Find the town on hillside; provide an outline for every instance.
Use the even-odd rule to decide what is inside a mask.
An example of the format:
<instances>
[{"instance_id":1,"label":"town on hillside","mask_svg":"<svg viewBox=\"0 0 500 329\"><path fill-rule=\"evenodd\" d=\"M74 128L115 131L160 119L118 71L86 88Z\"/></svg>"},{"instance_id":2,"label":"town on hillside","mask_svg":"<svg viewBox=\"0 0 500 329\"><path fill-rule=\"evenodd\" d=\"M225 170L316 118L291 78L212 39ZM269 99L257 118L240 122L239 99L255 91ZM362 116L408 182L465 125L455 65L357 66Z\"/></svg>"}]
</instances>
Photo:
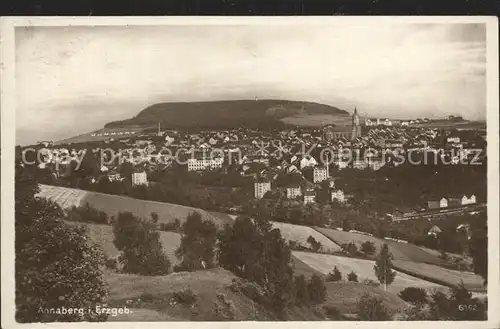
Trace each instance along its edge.
<instances>
[{"instance_id":1,"label":"town on hillside","mask_svg":"<svg viewBox=\"0 0 500 329\"><path fill-rule=\"evenodd\" d=\"M15 304L2 306L2 316L15 328L35 323L72 322L205 322L352 321L356 325L369 321L411 321L415 326L454 321L480 328L498 325L493 296L500 294L497 275L488 260L498 259L496 204L498 159L494 104L498 90L489 85L497 73L489 69L497 59L489 35L498 23L487 16L449 21L428 18L424 24L391 19L321 20L263 17L247 22L243 17L166 20L171 24L100 26L87 17L81 27L73 17L71 27L57 25L57 18L17 28L9 45L15 46L15 115L2 116L2 214L3 247L12 245L12 254L1 261L15 270L2 274L2 298ZM15 144L9 140L15 127Z\"/></svg>"}]
</instances>

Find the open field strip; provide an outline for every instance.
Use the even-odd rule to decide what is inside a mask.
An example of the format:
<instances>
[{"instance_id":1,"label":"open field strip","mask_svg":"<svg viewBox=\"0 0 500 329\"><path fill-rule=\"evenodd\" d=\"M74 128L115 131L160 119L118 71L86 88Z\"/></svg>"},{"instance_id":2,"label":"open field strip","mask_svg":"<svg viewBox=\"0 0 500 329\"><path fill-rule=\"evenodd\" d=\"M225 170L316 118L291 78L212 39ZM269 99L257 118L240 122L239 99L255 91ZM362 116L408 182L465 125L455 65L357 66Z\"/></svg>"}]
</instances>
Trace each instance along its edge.
<instances>
[{"instance_id":1,"label":"open field strip","mask_svg":"<svg viewBox=\"0 0 500 329\"><path fill-rule=\"evenodd\" d=\"M330 252L341 251L341 247L314 229L306 226L297 225L279 222L272 222L272 227L280 230L283 238L289 241L295 241L304 246L310 246L307 239L311 236L322 245L320 251L325 252Z\"/></svg>"},{"instance_id":2,"label":"open field strip","mask_svg":"<svg viewBox=\"0 0 500 329\"><path fill-rule=\"evenodd\" d=\"M117 216L119 212L130 212L137 216L145 219L150 218L152 212L158 213L159 217L159 223L164 223L173 222L176 218L183 222L189 214L195 211L200 213L203 219L213 221L217 226L221 227L225 222L226 218L222 216L217 216L207 211L201 209L179 205L167 203L136 199L128 197L74 189L40 184L40 192L37 196L49 199L60 205L63 209L67 209L73 206L82 206L87 203L98 210L106 212L110 216Z\"/></svg>"},{"instance_id":3,"label":"open field strip","mask_svg":"<svg viewBox=\"0 0 500 329\"><path fill-rule=\"evenodd\" d=\"M398 270L413 276L421 278L425 280L448 286L456 286L462 282L463 282L465 287L470 291L481 292L485 291L485 287L483 285L483 279L477 274L470 272L452 270L430 264L402 261L396 261L393 262L394 268Z\"/></svg>"},{"instance_id":4,"label":"open field strip","mask_svg":"<svg viewBox=\"0 0 500 329\"><path fill-rule=\"evenodd\" d=\"M428 263L438 265L442 264L439 258L439 253L431 253L415 245L407 243L403 243L382 239L375 237L353 232L337 231L339 230L317 227L315 229L340 245L344 243L355 243L359 251L360 245L366 241L373 242L376 248L376 252L377 254L385 243L389 246L389 250L392 254L395 260L410 261Z\"/></svg>"},{"instance_id":5,"label":"open field strip","mask_svg":"<svg viewBox=\"0 0 500 329\"><path fill-rule=\"evenodd\" d=\"M347 281L347 275L353 270L358 276L358 280L370 279L378 282L373 269L375 262L370 260L359 259L330 255L298 251L293 251L292 254L300 260L308 265L312 268L324 274L327 274L333 270L334 266L337 266L343 276L343 280ZM399 272L397 272L394 282L388 287L388 291L396 294L407 287L418 287L423 288L429 291L436 289L444 289L447 287L433 283Z\"/></svg>"}]
</instances>

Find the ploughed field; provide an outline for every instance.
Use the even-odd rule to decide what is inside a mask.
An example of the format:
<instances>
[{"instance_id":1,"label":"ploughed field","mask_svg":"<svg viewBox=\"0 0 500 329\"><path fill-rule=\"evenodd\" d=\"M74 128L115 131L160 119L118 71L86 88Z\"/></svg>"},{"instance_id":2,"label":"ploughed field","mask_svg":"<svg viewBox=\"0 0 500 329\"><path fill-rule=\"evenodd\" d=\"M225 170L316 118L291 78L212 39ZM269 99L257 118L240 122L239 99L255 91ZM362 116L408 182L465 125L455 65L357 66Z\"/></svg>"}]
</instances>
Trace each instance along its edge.
<instances>
[{"instance_id":1,"label":"ploughed field","mask_svg":"<svg viewBox=\"0 0 500 329\"><path fill-rule=\"evenodd\" d=\"M93 207L108 214L108 216L117 216L119 212L130 212L137 216L145 219L150 218L152 212L158 213L159 217L159 223L167 223L172 222L177 219L184 221L188 214L195 211L199 212L203 219L212 221L219 227L226 223L226 217L220 216L201 209L174 204L143 200L136 199L128 197L101 193L70 188L46 185L40 184L40 192L37 196L49 199L57 203L64 209L68 209L74 206L83 206L87 203Z\"/></svg>"}]
</instances>

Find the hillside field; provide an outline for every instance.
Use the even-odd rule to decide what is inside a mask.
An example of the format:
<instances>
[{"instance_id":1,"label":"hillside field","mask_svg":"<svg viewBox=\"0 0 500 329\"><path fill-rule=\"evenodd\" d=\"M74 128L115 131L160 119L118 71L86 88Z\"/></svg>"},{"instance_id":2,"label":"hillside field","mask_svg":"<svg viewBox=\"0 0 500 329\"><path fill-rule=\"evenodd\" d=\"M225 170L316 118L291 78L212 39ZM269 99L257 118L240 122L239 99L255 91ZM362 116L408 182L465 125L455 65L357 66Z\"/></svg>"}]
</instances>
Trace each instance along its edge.
<instances>
[{"instance_id":1,"label":"hillside field","mask_svg":"<svg viewBox=\"0 0 500 329\"><path fill-rule=\"evenodd\" d=\"M310 253L311 252L293 251L292 254L300 260L314 269L321 272L325 275L332 271L336 265L342 274L344 281L347 281L347 274L353 271L358 275L358 279L360 282L367 278L378 282L373 269L375 262L370 260L358 259L331 255ZM444 289L444 286L433 283L399 272L398 272L393 283L389 286L387 291L396 294L407 287L419 287L431 291L435 289Z\"/></svg>"},{"instance_id":2,"label":"hillside field","mask_svg":"<svg viewBox=\"0 0 500 329\"><path fill-rule=\"evenodd\" d=\"M440 254L432 254L415 245L402 243L397 242L352 232L339 231L334 229L315 227L315 229L326 236L339 245L352 242L356 244L359 250L362 243L368 241L373 242L376 248L376 252L377 254L385 243L389 246L389 250L392 254L395 260L429 263L431 264L440 265L441 261L438 256Z\"/></svg>"},{"instance_id":3,"label":"hillside field","mask_svg":"<svg viewBox=\"0 0 500 329\"><path fill-rule=\"evenodd\" d=\"M107 257L117 257L120 253L113 243L114 237L112 225L89 223L82 223L80 222L64 221L71 226L82 225L87 228L88 238L100 248ZM175 250L180 246L180 234L172 232L159 231L161 244L164 252L169 258L173 265L179 263L179 259L175 255Z\"/></svg>"},{"instance_id":4,"label":"hillside field","mask_svg":"<svg viewBox=\"0 0 500 329\"><path fill-rule=\"evenodd\" d=\"M300 245L308 247L309 245L307 239L311 236L322 245L320 251L325 252L335 252L341 251L341 247L326 237L322 234L312 228L305 226L298 225L279 222L272 222L273 228L278 228L285 239L289 241L297 241Z\"/></svg>"},{"instance_id":5,"label":"hillside field","mask_svg":"<svg viewBox=\"0 0 500 329\"><path fill-rule=\"evenodd\" d=\"M480 292L484 292L485 290L481 276L471 272L459 271L448 269L434 265L428 264L404 261L394 261L393 264L395 269L399 270L408 274L433 282L449 286L456 286L463 280L464 285L469 291Z\"/></svg>"},{"instance_id":6,"label":"hillside field","mask_svg":"<svg viewBox=\"0 0 500 329\"><path fill-rule=\"evenodd\" d=\"M135 199L130 197L107 194L63 187L46 185L40 184L40 192L37 196L49 199L60 205L62 209L67 209L73 206L82 206L87 203L98 210L106 212L110 216L117 216L119 212L130 212L139 217L146 219L150 218L152 212L158 213L159 217L159 223L164 223L173 222L176 218L183 222L190 213L195 211L200 213L203 219L213 221L219 228L230 219L223 216L217 216L211 213L201 209L173 204L151 201Z\"/></svg>"}]
</instances>

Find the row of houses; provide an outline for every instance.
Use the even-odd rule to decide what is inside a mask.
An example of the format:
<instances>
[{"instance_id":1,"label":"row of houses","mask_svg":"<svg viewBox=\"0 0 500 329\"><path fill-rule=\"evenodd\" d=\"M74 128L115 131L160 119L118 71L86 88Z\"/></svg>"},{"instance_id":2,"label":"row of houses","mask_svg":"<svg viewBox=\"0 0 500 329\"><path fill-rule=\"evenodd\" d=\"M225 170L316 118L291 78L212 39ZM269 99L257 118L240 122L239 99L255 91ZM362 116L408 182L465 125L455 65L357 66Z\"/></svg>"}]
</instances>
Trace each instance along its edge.
<instances>
[{"instance_id":1,"label":"row of houses","mask_svg":"<svg viewBox=\"0 0 500 329\"><path fill-rule=\"evenodd\" d=\"M316 191L314 185L310 184L299 184L288 186L283 188L284 195L286 195L286 198L290 200L296 200L302 198L303 204L311 204L316 202ZM254 196L256 199L260 199L264 197L267 193L272 191L271 182L267 181L263 182L254 182ZM348 198L341 189L334 189L334 184L332 179L329 186L330 192L330 202L337 202L342 204L346 202Z\"/></svg>"},{"instance_id":2,"label":"row of houses","mask_svg":"<svg viewBox=\"0 0 500 329\"><path fill-rule=\"evenodd\" d=\"M446 198L444 197L438 200L428 200L427 205L428 209L439 209L451 207L458 207L467 205L476 204L477 203L476 196L473 194L468 197L468 196L464 194L465 195L454 197Z\"/></svg>"}]
</instances>

